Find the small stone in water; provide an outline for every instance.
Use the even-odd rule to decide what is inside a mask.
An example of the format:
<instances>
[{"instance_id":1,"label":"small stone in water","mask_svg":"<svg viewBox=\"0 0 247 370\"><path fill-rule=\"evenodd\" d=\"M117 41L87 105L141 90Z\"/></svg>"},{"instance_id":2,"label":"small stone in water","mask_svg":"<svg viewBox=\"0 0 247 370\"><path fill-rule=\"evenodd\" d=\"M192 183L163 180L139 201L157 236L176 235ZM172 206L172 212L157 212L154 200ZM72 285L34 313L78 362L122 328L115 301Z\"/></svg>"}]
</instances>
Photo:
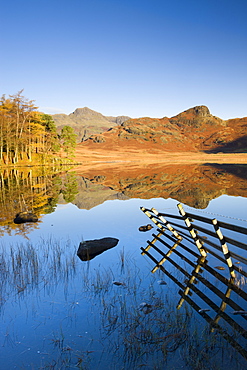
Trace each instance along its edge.
<instances>
[{"instance_id":1,"label":"small stone in water","mask_svg":"<svg viewBox=\"0 0 247 370\"><path fill-rule=\"evenodd\" d=\"M225 267L221 266L217 266L214 268L217 268L219 270L225 270Z\"/></svg>"},{"instance_id":2,"label":"small stone in water","mask_svg":"<svg viewBox=\"0 0 247 370\"><path fill-rule=\"evenodd\" d=\"M146 307L151 307L151 305L145 302L143 302L139 305L140 309L142 309Z\"/></svg>"},{"instance_id":3,"label":"small stone in water","mask_svg":"<svg viewBox=\"0 0 247 370\"><path fill-rule=\"evenodd\" d=\"M143 311L144 314L148 314L148 313L152 312L153 308L151 307L153 306L145 302L143 302L139 305L139 309L142 311Z\"/></svg>"},{"instance_id":4,"label":"small stone in water","mask_svg":"<svg viewBox=\"0 0 247 370\"><path fill-rule=\"evenodd\" d=\"M167 283L163 280L159 280L156 282L160 285L167 285Z\"/></svg>"},{"instance_id":5,"label":"small stone in water","mask_svg":"<svg viewBox=\"0 0 247 370\"><path fill-rule=\"evenodd\" d=\"M119 286L124 285L124 283L116 281L113 281L113 284Z\"/></svg>"}]
</instances>

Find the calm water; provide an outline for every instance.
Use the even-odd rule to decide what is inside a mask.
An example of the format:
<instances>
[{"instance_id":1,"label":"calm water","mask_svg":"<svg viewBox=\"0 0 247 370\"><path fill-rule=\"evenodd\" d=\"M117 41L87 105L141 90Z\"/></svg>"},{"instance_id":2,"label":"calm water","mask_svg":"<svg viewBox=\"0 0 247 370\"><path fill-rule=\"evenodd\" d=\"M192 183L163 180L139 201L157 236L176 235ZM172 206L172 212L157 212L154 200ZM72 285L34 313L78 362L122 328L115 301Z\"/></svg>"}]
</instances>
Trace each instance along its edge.
<instances>
[{"instance_id":1,"label":"calm water","mask_svg":"<svg viewBox=\"0 0 247 370\"><path fill-rule=\"evenodd\" d=\"M246 363L243 353L233 344L238 342L243 350L247 351L246 336L241 330L246 330L246 316L232 315L232 307L226 307L225 312L232 319L225 323L222 317L215 320L223 327L224 333L215 329L210 332L205 319L187 302L182 303L180 310L176 308L181 298L179 291L188 277L173 264L165 262L164 266L177 282L161 271L150 273L155 264L146 256L141 255L140 247L145 248L155 229L142 234L137 228L150 222L139 207L154 208L165 213L178 214L177 205L181 201L180 196L166 198L162 196L149 199L129 198L127 191L120 193L118 189L104 184L105 178L97 181L72 173L47 176L43 174L33 175L23 173L18 179L10 174L3 176L1 199L2 213L0 270L1 274L0 297L1 320L0 335L0 369L61 369L70 368L93 369L135 369L141 367L149 369L185 369L221 369L229 363L233 369L245 369ZM208 188L205 189L208 204L203 210L188 206L183 201L185 210L239 225L247 228L247 198L243 196L231 196L226 189L235 188L227 177L219 192L210 201ZM119 239L118 245L89 261L83 262L76 256L80 241L111 237ZM26 208L39 214L40 223L18 226L12 222L16 212ZM207 297L220 307L222 300L199 279L196 286ZM228 288L203 268L202 276L224 293ZM173 261L190 274L193 268L177 255L172 255ZM246 299L233 292L230 297L247 311ZM202 308L208 307L202 298L193 293L190 297ZM246 195L247 183L243 176L238 176L242 191ZM208 264L214 268L220 262L209 256ZM237 285L247 294L245 278ZM225 270L217 272L228 280L229 272ZM185 190L181 182L179 192L176 185L176 195ZM246 235L241 235L238 240L246 244ZM210 318L216 319L217 313L211 309ZM196 259L180 251L194 263ZM233 327L231 320L236 321L240 328ZM202 198L202 186L196 194ZM246 258L246 251L241 251L241 255ZM193 198L193 204L201 203ZM228 336L234 339L234 343L229 340Z\"/></svg>"}]
</instances>

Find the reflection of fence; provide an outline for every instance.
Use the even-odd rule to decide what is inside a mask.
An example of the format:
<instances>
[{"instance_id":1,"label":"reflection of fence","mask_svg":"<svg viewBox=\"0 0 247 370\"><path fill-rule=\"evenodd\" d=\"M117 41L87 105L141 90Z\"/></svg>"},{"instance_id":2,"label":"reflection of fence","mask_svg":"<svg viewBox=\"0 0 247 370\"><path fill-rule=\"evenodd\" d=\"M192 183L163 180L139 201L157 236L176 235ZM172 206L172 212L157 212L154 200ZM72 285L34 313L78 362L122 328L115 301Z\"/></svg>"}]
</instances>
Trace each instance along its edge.
<instances>
[{"instance_id":1,"label":"reflection of fence","mask_svg":"<svg viewBox=\"0 0 247 370\"><path fill-rule=\"evenodd\" d=\"M179 288L180 299L177 306L179 310L186 300L211 326L211 330L216 330L247 360L247 351L241 341L247 340L247 332L244 327L247 319L247 293L238 286L240 279L236 279L236 271L243 277L247 277L247 272L235 264L240 263L247 265L247 259L234 252L229 250L231 246L247 251L246 244L222 234L222 229L243 235L247 235L247 229L237 226L185 212L179 203L180 216L160 213L154 209L149 210L142 207L142 211L155 223L158 228L156 234L152 234L153 240L148 242L147 248L141 248L143 255L147 255L154 263L153 273L159 269L175 283ZM211 266L207 258L209 253L221 262L226 264L231 272L229 280ZM184 276L182 280L177 278L168 270L170 265L176 268ZM220 319L224 320L226 328L219 324ZM212 230L205 228L204 223L212 226ZM237 322L236 315L244 322ZM194 299L190 298L193 294L197 296ZM238 262L232 263L232 257ZM229 334L229 330L234 333L239 335ZM197 225L194 220L200 221ZM164 253L164 248L169 250ZM196 245L194 249L191 244ZM220 243L216 244L215 239ZM196 258L196 262L191 260ZM182 267L185 263L186 268ZM215 277L217 282L215 285Z\"/></svg>"},{"instance_id":2,"label":"reflection of fence","mask_svg":"<svg viewBox=\"0 0 247 370\"><path fill-rule=\"evenodd\" d=\"M194 214L185 212L181 204L178 204L178 207L180 215L176 215L160 213L154 208L150 210L143 207L141 209L159 228L163 232L167 229L171 231L178 241L184 239L196 245L201 256L206 257L208 253L209 253L228 266L231 277L235 277L235 271L241 272L245 276L247 277L247 272L232 263L232 258L246 265L247 265L247 259L235 252L229 250L228 245L247 251L247 244L235 239L239 239L239 235L247 235L247 228L242 227L226 223L215 219L211 219ZM233 238L223 235L222 228L224 231L228 230L237 235ZM208 228L205 228L204 223L208 226L211 225L212 229ZM211 237L212 241L207 237ZM215 238L218 243L215 242ZM176 220L180 223L175 222Z\"/></svg>"}]
</instances>

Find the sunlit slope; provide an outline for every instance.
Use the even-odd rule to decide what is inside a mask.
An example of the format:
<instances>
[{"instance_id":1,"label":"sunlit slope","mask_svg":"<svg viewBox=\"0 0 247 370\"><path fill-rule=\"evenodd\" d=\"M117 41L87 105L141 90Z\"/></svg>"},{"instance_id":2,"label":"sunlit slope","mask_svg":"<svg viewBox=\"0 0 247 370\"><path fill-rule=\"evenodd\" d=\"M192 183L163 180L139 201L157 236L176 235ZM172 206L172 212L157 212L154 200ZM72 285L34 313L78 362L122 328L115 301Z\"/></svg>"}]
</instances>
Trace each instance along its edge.
<instances>
[{"instance_id":1,"label":"sunlit slope","mask_svg":"<svg viewBox=\"0 0 247 370\"><path fill-rule=\"evenodd\" d=\"M94 135L80 145L96 150L115 150L133 148L142 151L151 151L154 149L161 149L165 151L198 152L198 151L213 152L247 152L247 117L225 120L219 118L212 115L206 106L198 106L187 110L171 118L146 118L130 119L102 134Z\"/></svg>"}]
</instances>

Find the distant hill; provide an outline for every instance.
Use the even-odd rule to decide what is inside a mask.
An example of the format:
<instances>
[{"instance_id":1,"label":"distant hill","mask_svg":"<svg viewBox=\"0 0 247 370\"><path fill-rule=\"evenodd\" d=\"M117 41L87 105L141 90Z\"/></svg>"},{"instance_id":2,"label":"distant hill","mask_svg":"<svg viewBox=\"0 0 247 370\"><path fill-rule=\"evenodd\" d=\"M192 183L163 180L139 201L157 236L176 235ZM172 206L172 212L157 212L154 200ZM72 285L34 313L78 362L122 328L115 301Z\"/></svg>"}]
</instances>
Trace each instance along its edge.
<instances>
[{"instance_id":1,"label":"distant hill","mask_svg":"<svg viewBox=\"0 0 247 370\"><path fill-rule=\"evenodd\" d=\"M162 198L166 199L171 198L184 203L192 207L202 209L207 207L210 201L224 194L235 196L247 197L246 179L247 181L246 165L212 164L161 164L157 163L137 168L134 166L119 167L117 166L109 168L105 167L99 168L90 167L82 172L78 179L79 188L79 192L73 202L79 208L89 209L110 199L126 199L137 198L141 199Z\"/></svg>"},{"instance_id":2,"label":"distant hill","mask_svg":"<svg viewBox=\"0 0 247 370\"><path fill-rule=\"evenodd\" d=\"M125 148L133 147L144 151L152 150L152 148L159 148L165 151L184 151L229 152L247 152L247 117L224 120L212 115L206 106L196 106L170 118L165 117L160 119L156 118L146 118L130 119L121 123L120 125L116 125L109 131L101 134L93 135L87 139L83 145L94 148L97 144L102 149L117 149L119 147Z\"/></svg>"},{"instance_id":3,"label":"distant hill","mask_svg":"<svg viewBox=\"0 0 247 370\"><path fill-rule=\"evenodd\" d=\"M72 113L68 115L64 114L56 114L52 116L56 126L57 126L58 130L61 130L63 126L67 125L73 127L75 132L78 136L78 142L86 140L89 136L93 135L97 135L102 133L116 126L121 124L131 117L123 116L114 117L110 116L105 116L97 112L86 107L82 108L78 108Z\"/></svg>"}]
</instances>

